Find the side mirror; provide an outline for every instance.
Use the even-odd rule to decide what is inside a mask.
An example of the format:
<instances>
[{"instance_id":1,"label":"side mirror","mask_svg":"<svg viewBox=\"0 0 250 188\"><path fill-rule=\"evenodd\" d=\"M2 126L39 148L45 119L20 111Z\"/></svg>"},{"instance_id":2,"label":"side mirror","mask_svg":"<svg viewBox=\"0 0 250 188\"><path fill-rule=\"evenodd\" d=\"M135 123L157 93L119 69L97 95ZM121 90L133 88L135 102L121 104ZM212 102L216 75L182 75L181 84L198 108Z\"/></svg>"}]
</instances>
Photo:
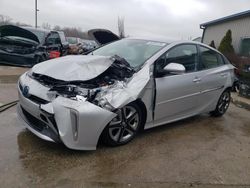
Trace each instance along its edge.
<instances>
[{"instance_id":1,"label":"side mirror","mask_svg":"<svg viewBox=\"0 0 250 188\"><path fill-rule=\"evenodd\" d=\"M170 63L164 67L164 71L171 73L178 74L183 73L187 70L185 68L182 64L176 63Z\"/></svg>"}]
</instances>

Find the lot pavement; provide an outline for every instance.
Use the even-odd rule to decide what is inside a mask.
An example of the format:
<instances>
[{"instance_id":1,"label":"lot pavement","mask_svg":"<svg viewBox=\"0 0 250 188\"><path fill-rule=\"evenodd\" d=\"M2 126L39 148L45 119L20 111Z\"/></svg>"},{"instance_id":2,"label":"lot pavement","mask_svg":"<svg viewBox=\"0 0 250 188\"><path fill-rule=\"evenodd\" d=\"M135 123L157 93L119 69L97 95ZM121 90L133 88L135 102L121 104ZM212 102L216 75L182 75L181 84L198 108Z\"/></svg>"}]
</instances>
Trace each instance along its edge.
<instances>
[{"instance_id":1,"label":"lot pavement","mask_svg":"<svg viewBox=\"0 0 250 188\"><path fill-rule=\"evenodd\" d=\"M0 187L53 187L57 186L64 187L177 187L200 187L204 188L217 187L250 187L250 152L250 111L243 109L232 104L227 112L222 118L213 118L205 114L182 121L142 132L134 141L127 145L120 147L113 148L100 145L96 151L87 152L81 151L72 151L59 144L55 144L44 141L38 138L22 127L17 118L15 106L0 114ZM15 84L0 84L0 102L15 100L17 99Z\"/></svg>"},{"instance_id":2,"label":"lot pavement","mask_svg":"<svg viewBox=\"0 0 250 188\"><path fill-rule=\"evenodd\" d=\"M21 67L7 66L0 66L0 83L14 83L18 80L19 76L28 70L30 69L28 68Z\"/></svg>"}]
</instances>

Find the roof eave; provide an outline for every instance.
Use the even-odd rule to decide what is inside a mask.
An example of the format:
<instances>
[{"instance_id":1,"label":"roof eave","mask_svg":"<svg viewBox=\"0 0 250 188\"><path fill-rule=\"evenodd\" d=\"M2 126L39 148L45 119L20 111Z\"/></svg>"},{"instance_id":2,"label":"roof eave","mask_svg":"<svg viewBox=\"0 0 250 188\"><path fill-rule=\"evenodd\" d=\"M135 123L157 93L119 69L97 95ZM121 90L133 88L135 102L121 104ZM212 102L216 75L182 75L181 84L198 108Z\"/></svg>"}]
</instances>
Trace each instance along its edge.
<instances>
[{"instance_id":1,"label":"roof eave","mask_svg":"<svg viewBox=\"0 0 250 188\"><path fill-rule=\"evenodd\" d=\"M231 15L221 18L211 21L200 24L200 28L203 29L207 27L208 26L218 24L222 22L230 21L233 20L238 19L244 17L250 16L250 10L249 10L235 14Z\"/></svg>"}]
</instances>

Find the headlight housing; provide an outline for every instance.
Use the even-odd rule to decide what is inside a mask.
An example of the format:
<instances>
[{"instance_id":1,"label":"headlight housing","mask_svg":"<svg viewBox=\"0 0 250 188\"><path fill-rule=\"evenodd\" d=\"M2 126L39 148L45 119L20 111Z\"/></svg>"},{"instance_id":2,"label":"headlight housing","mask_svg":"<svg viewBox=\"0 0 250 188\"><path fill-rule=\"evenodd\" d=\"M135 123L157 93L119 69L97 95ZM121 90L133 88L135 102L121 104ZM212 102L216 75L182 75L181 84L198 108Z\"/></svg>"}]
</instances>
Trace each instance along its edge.
<instances>
[{"instance_id":1,"label":"headlight housing","mask_svg":"<svg viewBox=\"0 0 250 188\"><path fill-rule=\"evenodd\" d=\"M110 111L111 111L114 109L112 105L108 102L108 100L104 97L97 96L97 94L101 92L102 90L101 88L91 89L82 88L78 86L72 85L58 85L60 86L55 86L50 89L48 93L49 98L55 98L59 95L64 97L69 98L73 100L82 101L88 101L92 103Z\"/></svg>"}]
</instances>

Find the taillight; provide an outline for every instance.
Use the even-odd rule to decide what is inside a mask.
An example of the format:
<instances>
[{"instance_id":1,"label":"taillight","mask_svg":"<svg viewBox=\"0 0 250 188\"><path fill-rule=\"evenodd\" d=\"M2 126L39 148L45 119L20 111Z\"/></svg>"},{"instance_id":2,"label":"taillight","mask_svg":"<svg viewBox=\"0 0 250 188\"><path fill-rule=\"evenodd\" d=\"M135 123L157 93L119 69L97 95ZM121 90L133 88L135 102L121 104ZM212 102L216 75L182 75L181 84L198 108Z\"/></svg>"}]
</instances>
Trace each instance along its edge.
<instances>
[{"instance_id":1,"label":"taillight","mask_svg":"<svg viewBox=\"0 0 250 188\"><path fill-rule=\"evenodd\" d=\"M50 59L55 58L61 57L60 56L60 52L58 51L50 51L49 53L49 57Z\"/></svg>"}]
</instances>

